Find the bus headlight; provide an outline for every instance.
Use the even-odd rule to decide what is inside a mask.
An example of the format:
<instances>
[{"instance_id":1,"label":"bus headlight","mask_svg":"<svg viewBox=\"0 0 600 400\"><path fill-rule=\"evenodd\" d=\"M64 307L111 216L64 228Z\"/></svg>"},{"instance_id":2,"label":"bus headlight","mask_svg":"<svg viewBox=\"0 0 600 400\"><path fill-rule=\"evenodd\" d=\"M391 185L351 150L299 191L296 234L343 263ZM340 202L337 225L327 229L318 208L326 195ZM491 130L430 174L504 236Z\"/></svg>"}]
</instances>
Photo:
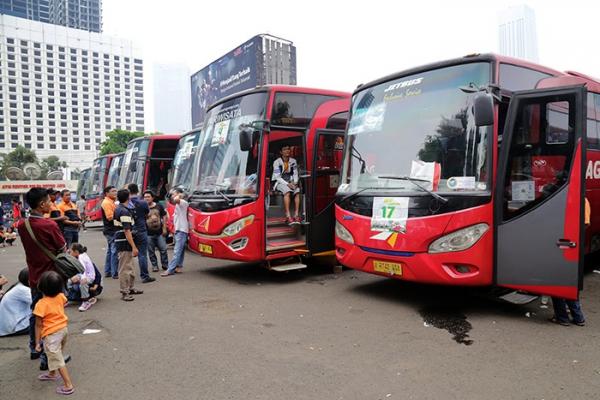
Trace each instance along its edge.
<instances>
[{"instance_id":1,"label":"bus headlight","mask_svg":"<svg viewBox=\"0 0 600 400\"><path fill-rule=\"evenodd\" d=\"M254 218L254 214L249 216L245 217L234 222L229 225L223 229L222 233L227 236L233 236L237 234L244 228L249 225L253 223Z\"/></svg>"},{"instance_id":2,"label":"bus headlight","mask_svg":"<svg viewBox=\"0 0 600 400\"><path fill-rule=\"evenodd\" d=\"M483 235L490 227L485 223L480 223L454 232L444 236L432 242L428 251L430 253L435 253L452 252L465 250L473 246Z\"/></svg>"},{"instance_id":3,"label":"bus headlight","mask_svg":"<svg viewBox=\"0 0 600 400\"><path fill-rule=\"evenodd\" d=\"M350 244L354 243L353 237L349 231L341 224L337 221L336 222L335 229L335 233L337 237L338 237L342 240Z\"/></svg>"}]
</instances>

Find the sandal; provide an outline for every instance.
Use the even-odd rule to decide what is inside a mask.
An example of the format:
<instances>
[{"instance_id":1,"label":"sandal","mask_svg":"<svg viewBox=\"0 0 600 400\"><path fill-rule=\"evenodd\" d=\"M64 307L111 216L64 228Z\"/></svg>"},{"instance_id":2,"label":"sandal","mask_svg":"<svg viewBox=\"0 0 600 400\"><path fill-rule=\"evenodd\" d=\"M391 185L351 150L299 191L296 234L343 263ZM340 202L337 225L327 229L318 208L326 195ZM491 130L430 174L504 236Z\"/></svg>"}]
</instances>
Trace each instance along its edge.
<instances>
[{"instance_id":1,"label":"sandal","mask_svg":"<svg viewBox=\"0 0 600 400\"><path fill-rule=\"evenodd\" d=\"M174 273L170 273L166 271L160 274L161 277L166 277L171 276L176 274Z\"/></svg>"},{"instance_id":2,"label":"sandal","mask_svg":"<svg viewBox=\"0 0 600 400\"><path fill-rule=\"evenodd\" d=\"M129 294L132 295L139 295L144 293L143 290L140 290L132 288L129 290Z\"/></svg>"},{"instance_id":3,"label":"sandal","mask_svg":"<svg viewBox=\"0 0 600 400\"><path fill-rule=\"evenodd\" d=\"M58 388L57 386L56 392L57 394L66 395L70 395L74 393L74 388L68 388L64 386L59 386Z\"/></svg>"},{"instance_id":4,"label":"sandal","mask_svg":"<svg viewBox=\"0 0 600 400\"><path fill-rule=\"evenodd\" d=\"M47 372L45 373L43 373L38 376L38 380L43 381L56 381L60 379L60 375L59 374L55 374L53 375Z\"/></svg>"},{"instance_id":5,"label":"sandal","mask_svg":"<svg viewBox=\"0 0 600 400\"><path fill-rule=\"evenodd\" d=\"M555 317L553 317L549 319L549 323L550 322L561 325L562 326L570 326L569 322L559 320Z\"/></svg>"}]
</instances>

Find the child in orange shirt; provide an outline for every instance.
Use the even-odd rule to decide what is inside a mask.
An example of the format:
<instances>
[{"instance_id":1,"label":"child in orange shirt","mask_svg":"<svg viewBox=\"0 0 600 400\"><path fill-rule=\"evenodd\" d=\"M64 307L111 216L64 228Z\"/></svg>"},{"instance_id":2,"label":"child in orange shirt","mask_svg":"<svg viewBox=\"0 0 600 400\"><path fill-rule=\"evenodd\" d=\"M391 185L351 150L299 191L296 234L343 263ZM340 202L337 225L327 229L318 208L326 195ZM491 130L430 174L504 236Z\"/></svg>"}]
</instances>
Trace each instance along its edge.
<instances>
[{"instance_id":1,"label":"child in orange shirt","mask_svg":"<svg viewBox=\"0 0 600 400\"><path fill-rule=\"evenodd\" d=\"M43 298L37 302L33 312L36 318L35 329L36 351L41 352L43 346L48 359L48 366L49 372L39 375L38 379L42 381L55 381L62 377L64 384L56 389L57 394L70 395L75 391L63 357L62 351L66 343L68 319L64 310L67 299L62 292L64 284L60 275L54 271L47 271L41 275L37 289L43 293Z\"/></svg>"}]
</instances>

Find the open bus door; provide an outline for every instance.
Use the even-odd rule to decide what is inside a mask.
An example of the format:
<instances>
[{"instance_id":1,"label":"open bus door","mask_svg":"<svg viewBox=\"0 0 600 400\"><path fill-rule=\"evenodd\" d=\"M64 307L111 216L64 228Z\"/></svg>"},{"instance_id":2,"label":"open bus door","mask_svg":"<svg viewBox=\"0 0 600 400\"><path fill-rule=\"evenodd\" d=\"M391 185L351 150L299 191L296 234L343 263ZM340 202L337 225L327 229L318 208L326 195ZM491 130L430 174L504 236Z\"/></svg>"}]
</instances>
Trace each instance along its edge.
<instances>
[{"instance_id":1,"label":"open bus door","mask_svg":"<svg viewBox=\"0 0 600 400\"><path fill-rule=\"evenodd\" d=\"M539 294L575 299L582 288L584 248L584 170L586 156L585 131L586 90L584 86L568 87L517 92L512 97L503 134L498 165L495 199L495 280L496 285Z\"/></svg>"}]
</instances>

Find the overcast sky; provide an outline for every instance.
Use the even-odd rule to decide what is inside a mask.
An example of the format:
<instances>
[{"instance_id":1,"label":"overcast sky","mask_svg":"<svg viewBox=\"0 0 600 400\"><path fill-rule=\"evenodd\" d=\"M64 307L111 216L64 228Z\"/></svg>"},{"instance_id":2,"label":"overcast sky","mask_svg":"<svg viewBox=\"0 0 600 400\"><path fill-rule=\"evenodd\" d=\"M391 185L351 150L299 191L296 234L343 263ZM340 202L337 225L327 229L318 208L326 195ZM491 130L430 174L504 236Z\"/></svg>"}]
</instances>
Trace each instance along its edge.
<instances>
[{"instance_id":1,"label":"overcast sky","mask_svg":"<svg viewBox=\"0 0 600 400\"><path fill-rule=\"evenodd\" d=\"M195 72L258 33L269 33L293 41L297 48L297 72L299 85L352 91L357 85L397 71L427 63L478 52L498 51L498 12L511 5L528 4L536 14L540 63L561 70L575 70L594 76L600 76L600 28L598 22L600 1L571 0L567 2L543 0L516 1L458 0L436 1L345 1L329 0L275 1L269 0L239 1L181 0L159 1L137 0L103 0L104 33L133 40L143 51L147 67L154 63L183 63Z\"/></svg>"}]
</instances>

